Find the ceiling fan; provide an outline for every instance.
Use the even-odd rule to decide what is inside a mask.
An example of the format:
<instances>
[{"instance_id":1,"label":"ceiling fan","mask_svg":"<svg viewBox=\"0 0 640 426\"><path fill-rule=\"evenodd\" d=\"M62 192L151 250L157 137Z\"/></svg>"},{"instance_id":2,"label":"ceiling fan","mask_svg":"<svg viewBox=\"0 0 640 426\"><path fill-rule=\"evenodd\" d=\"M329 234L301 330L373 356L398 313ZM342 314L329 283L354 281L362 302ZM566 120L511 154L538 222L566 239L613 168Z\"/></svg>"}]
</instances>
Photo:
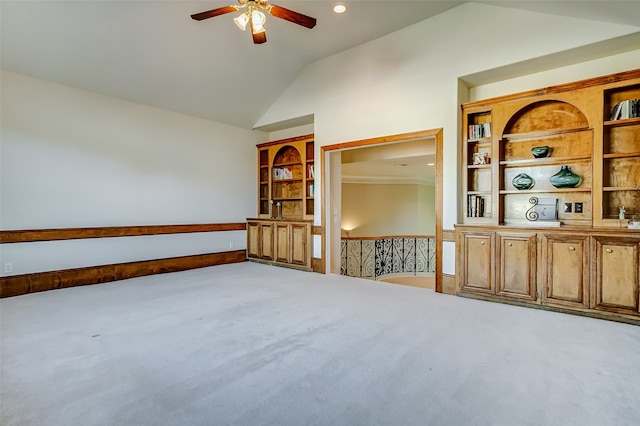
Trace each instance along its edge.
<instances>
[{"instance_id":1,"label":"ceiling fan","mask_svg":"<svg viewBox=\"0 0 640 426\"><path fill-rule=\"evenodd\" d=\"M266 34L264 26L266 18L264 11L271 15L308 28L313 28L316 24L316 19L274 4L268 4L268 0L238 0L239 5L230 5L191 15L192 19L199 21L213 17L242 10L244 12L233 20L237 26L244 31L248 23L252 33L253 40L255 44L261 44L266 42Z\"/></svg>"}]
</instances>

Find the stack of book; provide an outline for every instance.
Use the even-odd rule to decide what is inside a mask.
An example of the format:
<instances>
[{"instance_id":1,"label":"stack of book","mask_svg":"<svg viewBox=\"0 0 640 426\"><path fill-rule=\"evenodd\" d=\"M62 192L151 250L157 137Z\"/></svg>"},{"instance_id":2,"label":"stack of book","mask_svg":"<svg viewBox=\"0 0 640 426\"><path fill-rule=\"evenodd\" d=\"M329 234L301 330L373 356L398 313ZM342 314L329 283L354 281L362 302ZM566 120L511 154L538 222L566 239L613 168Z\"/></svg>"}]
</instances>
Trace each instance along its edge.
<instances>
[{"instance_id":1,"label":"stack of book","mask_svg":"<svg viewBox=\"0 0 640 426\"><path fill-rule=\"evenodd\" d=\"M485 211L485 200L483 197L476 195L468 195L468 206L467 217L484 217Z\"/></svg>"},{"instance_id":2,"label":"stack of book","mask_svg":"<svg viewBox=\"0 0 640 426\"><path fill-rule=\"evenodd\" d=\"M274 180L279 180L292 179L292 169L287 167L282 167L284 168L275 168L273 169L274 175Z\"/></svg>"},{"instance_id":3,"label":"stack of book","mask_svg":"<svg viewBox=\"0 0 640 426\"><path fill-rule=\"evenodd\" d=\"M481 124L473 124L468 126L468 139L475 139L486 138L491 137L491 123L483 123Z\"/></svg>"},{"instance_id":4,"label":"stack of book","mask_svg":"<svg viewBox=\"0 0 640 426\"><path fill-rule=\"evenodd\" d=\"M640 117L640 99L636 99L632 100L626 100L618 103L613 107L612 112L610 117L610 121L625 119Z\"/></svg>"}]
</instances>

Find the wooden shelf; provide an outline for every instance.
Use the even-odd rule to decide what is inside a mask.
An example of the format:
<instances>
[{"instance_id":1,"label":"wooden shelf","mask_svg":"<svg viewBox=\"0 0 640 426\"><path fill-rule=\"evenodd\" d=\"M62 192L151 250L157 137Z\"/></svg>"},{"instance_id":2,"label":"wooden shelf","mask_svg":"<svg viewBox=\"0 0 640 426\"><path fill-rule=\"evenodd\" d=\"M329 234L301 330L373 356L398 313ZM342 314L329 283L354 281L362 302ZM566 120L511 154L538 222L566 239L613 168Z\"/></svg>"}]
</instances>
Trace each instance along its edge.
<instances>
[{"instance_id":1,"label":"wooden shelf","mask_svg":"<svg viewBox=\"0 0 640 426\"><path fill-rule=\"evenodd\" d=\"M553 165L559 165L568 163L572 163L582 161L591 161L593 157L587 156L577 156L573 157L550 157L534 159L508 160L500 161L500 165L516 167L538 166Z\"/></svg>"},{"instance_id":2,"label":"wooden shelf","mask_svg":"<svg viewBox=\"0 0 640 426\"><path fill-rule=\"evenodd\" d=\"M568 128L531 132L524 133L504 134L502 139L512 142L517 142L530 140L535 139L540 139L550 137L557 137L558 135L581 132L586 131L590 131L591 129L587 127L581 127L577 128Z\"/></svg>"},{"instance_id":3,"label":"wooden shelf","mask_svg":"<svg viewBox=\"0 0 640 426\"><path fill-rule=\"evenodd\" d=\"M307 178L309 164L313 164L314 146L313 135L304 136L285 139L265 143L257 145L258 151L258 180L259 184L258 201L258 217L267 218L275 214L280 214L284 217L305 220L311 219L314 214L314 206L311 198L304 195L310 194L309 188L313 183L313 179ZM281 202L281 208L279 212L274 211L276 202Z\"/></svg>"},{"instance_id":4,"label":"wooden shelf","mask_svg":"<svg viewBox=\"0 0 640 426\"><path fill-rule=\"evenodd\" d=\"M490 137L484 137L486 138L474 139L467 139L466 142L470 144L474 144L490 146L492 143L492 138Z\"/></svg>"},{"instance_id":5,"label":"wooden shelf","mask_svg":"<svg viewBox=\"0 0 640 426\"><path fill-rule=\"evenodd\" d=\"M282 167L299 165L301 163L297 162L282 162L280 163L274 163L272 166L272 168L278 168Z\"/></svg>"},{"instance_id":6,"label":"wooden shelf","mask_svg":"<svg viewBox=\"0 0 640 426\"><path fill-rule=\"evenodd\" d=\"M607 192L618 191L635 191L640 189L637 187L628 186L624 186L622 187L603 187L602 190Z\"/></svg>"},{"instance_id":7,"label":"wooden shelf","mask_svg":"<svg viewBox=\"0 0 640 426\"><path fill-rule=\"evenodd\" d=\"M635 118L624 119L609 121L605 121L602 126L609 127L618 127L623 126L636 125L640 124L640 117L633 117Z\"/></svg>"},{"instance_id":8,"label":"wooden shelf","mask_svg":"<svg viewBox=\"0 0 640 426\"><path fill-rule=\"evenodd\" d=\"M628 153L615 153L603 154L603 158L607 159L624 158L640 157L640 152L632 152Z\"/></svg>"},{"instance_id":9,"label":"wooden shelf","mask_svg":"<svg viewBox=\"0 0 640 426\"><path fill-rule=\"evenodd\" d=\"M550 194L565 193L569 193L592 192L591 188L583 188L579 187L577 188L540 189L518 190L517 189L511 190L501 190L498 192L502 195L511 194L542 194L546 193Z\"/></svg>"},{"instance_id":10,"label":"wooden shelf","mask_svg":"<svg viewBox=\"0 0 640 426\"><path fill-rule=\"evenodd\" d=\"M477 165L471 164L466 166L469 169L491 169L491 164L483 164Z\"/></svg>"}]
</instances>

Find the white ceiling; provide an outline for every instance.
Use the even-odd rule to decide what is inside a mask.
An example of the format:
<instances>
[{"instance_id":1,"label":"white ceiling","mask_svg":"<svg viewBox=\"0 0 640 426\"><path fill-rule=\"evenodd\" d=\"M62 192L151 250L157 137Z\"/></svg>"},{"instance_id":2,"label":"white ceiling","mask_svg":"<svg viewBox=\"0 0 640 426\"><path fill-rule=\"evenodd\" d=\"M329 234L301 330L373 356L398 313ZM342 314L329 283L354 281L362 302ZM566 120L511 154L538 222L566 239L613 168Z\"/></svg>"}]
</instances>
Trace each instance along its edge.
<instances>
[{"instance_id":1,"label":"white ceiling","mask_svg":"<svg viewBox=\"0 0 640 426\"><path fill-rule=\"evenodd\" d=\"M276 4L316 18L317 26L310 30L283 20L267 16L267 44L253 45L249 32L243 33L232 23L236 13L212 18L200 22L190 19L191 14L235 3L235 0L192 1L188 0L44 0L0 0L1 67L6 70L65 85L245 128L251 128L275 101L306 65L408 26L460 5L465 1L399 0L345 0L349 10L341 16L332 12L333 0L271 1ZM344 153L343 175L351 182L409 182L433 184L435 176L434 168L426 164L434 162L433 142L423 142L416 151L408 152L412 144L395 144L395 152L362 149L360 154ZM544 1L510 0L477 2L591 20L640 26L640 1Z\"/></svg>"},{"instance_id":2,"label":"white ceiling","mask_svg":"<svg viewBox=\"0 0 640 426\"><path fill-rule=\"evenodd\" d=\"M267 17L267 44L253 45L250 34L241 32L233 23L234 13L198 22L191 19L191 14L233 4L234 0L191 1L187 0L162 1L150 0L50 0L46 1L0 0L1 64L3 69L70 86L250 129L306 65L425 19L459 5L463 1L383 1L347 0L348 12L338 16L330 10L335 1L298 1L274 0L273 3L317 18L317 26L310 30L280 19ZM481 1L487 3L548 13L640 26L640 1Z\"/></svg>"},{"instance_id":3,"label":"white ceiling","mask_svg":"<svg viewBox=\"0 0 640 426\"><path fill-rule=\"evenodd\" d=\"M412 184L435 185L435 138L430 138L345 150L341 152L341 170L343 183L361 183Z\"/></svg>"}]
</instances>

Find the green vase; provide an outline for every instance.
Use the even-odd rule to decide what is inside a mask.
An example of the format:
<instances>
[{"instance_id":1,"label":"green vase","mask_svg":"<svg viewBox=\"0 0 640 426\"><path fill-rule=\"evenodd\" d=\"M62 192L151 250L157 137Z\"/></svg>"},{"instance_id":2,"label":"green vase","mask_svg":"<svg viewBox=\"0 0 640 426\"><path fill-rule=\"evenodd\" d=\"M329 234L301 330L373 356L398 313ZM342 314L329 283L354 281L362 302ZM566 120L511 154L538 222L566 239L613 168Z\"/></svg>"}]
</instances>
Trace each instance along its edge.
<instances>
[{"instance_id":1,"label":"green vase","mask_svg":"<svg viewBox=\"0 0 640 426\"><path fill-rule=\"evenodd\" d=\"M529 189L533 187L535 183L533 179L528 175L524 173L519 173L512 181L512 183L515 188L519 190L524 190Z\"/></svg>"},{"instance_id":2,"label":"green vase","mask_svg":"<svg viewBox=\"0 0 640 426\"><path fill-rule=\"evenodd\" d=\"M579 185L581 181L581 177L570 170L568 166L562 165L560 171L554 175L550 177L550 182L554 187L559 188L571 188L575 187Z\"/></svg>"},{"instance_id":3,"label":"green vase","mask_svg":"<svg viewBox=\"0 0 640 426\"><path fill-rule=\"evenodd\" d=\"M539 146L531 148L531 151L534 158L543 158L549 156L550 152L550 148L547 146Z\"/></svg>"}]
</instances>

